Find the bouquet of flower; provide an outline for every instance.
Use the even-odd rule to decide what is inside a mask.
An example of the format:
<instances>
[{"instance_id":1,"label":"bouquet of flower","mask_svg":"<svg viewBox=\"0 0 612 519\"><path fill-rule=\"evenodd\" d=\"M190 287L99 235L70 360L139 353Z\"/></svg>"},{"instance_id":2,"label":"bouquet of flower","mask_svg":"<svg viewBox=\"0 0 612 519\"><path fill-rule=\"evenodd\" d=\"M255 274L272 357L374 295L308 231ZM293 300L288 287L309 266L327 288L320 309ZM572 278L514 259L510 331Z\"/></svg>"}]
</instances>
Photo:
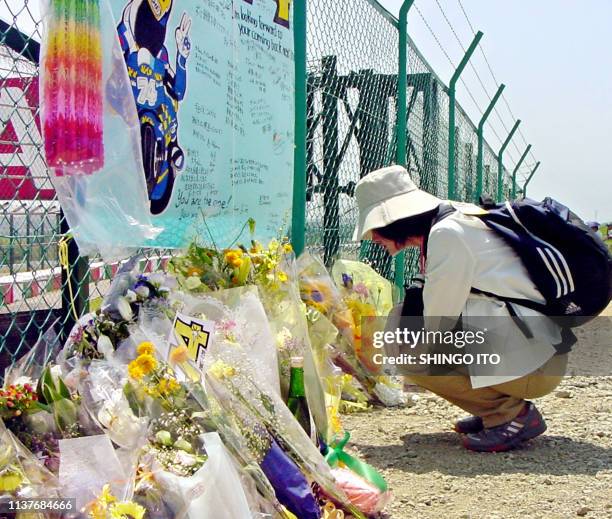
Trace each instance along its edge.
<instances>
[{"instance_id":1,"label":"bouquet of flower","mask_svg":"<svg viewBox=\"0 0 612 519\"><path fill-rule=\"evenodd\" d=\"M148 275L139 274L133 269L138 258L134 257L128 261L114 279L108 293L99 309L82 317L72 330L62 352L64 358L77 357L85 362L111 357L124 341L130 338L130 326L136 324L141 314L158 314L173 317L175 312L169 306L168 297L172 289L176 288L176 281L172 276L156 273Z\"/></svg>"},{"instance_id":2,"label":"bouquet of flower","mask_svg":"<svg viewBox=\"0 0 612 519\"><path fill-rule=\"evenodd\" d=\"M355 512L344 495L336 487L328 467L315 447L279 396L268 388L266 383L258 376L256 367L252 366L240 351L228 351L209 366L206 372L207 387L219 405L233 421L241 436L246 437L249 450L272 484L281 503L297 516L307 518L318 518L322 512L316 504L317 500L308 490L313 482L318 490L316 498L320 495L331 496L335 502L348 506L351 512Z\"/></svg>"},{"instance_id":3,"label":"bouquet of flower","mask_svg":"<svg viewBox=\"0 0 612 519\"><path fill-rule=\"evenodd\" d=\"M48 498L59 497L57 478L40 463L31 453L5 426L0 419L0 503L9 502L17 498L23 499L41 497ZM33 513L27 517L43 519L44 514L39 513ZM60 517L58 513L50 517Z\"/></svg>"}]
</instances>

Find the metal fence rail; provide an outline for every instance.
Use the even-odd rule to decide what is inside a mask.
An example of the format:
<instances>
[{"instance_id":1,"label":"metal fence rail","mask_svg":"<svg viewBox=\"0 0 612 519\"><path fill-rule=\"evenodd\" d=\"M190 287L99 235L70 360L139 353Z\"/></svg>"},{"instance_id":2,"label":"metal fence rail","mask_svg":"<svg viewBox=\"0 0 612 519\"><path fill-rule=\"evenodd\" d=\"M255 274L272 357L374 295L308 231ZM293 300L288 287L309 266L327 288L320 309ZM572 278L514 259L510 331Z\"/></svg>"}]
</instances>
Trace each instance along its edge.
<instances>
[{"instance_id":1,"label":"metal fence rail","mask_svg":"<svg viewBox=\"0 0 612 519\"><path fill-rule=\"evenodd\" d=\"M305 126L306 161L303 165L306 181L305 246L321 254L328 265L338 256L369 260L383 275L394 277L394 263L382 249L367 242L352 242L352 232L357 216L353 194L356 181L373 170L394 163L397 155L398 51L399 40L398 21L373 0L308 0L306 14L306 112L300 115ZM2 209L0 220L0 373L55 322L56 333L65 335L75 322L71 306L82 316L103 297L118 266L105 264L100 259L80 257L75 243L67 239L68 229L50 184L42 152L38 111L37 66L41 25L31 10L32 0L0 0L4 20L0 21L0 194ZM405 155L407 168L421 188L444 198L448 191L448 146L449 104L448 89L410 40L406 82L407 134ZM476 190L477 128L458 104L455 117L456 199L473 200ZM495 196L497 189L497 155L484 141L483 193ZM143 251L143 268L150 270L162 267L172 251ZM405 262L405 276L415 269L417 255L412 251ZM511 177L504 168L504 195L511 192ZM60 264L60 246L67 249L68 269ZM5 196L8 188L16 193L11 197Z\"/></svg>"},{"instance_id":2,"label":"metal fence rail","mask_svg":"<svg viewBox=\"0 0 612 519\"><path fill-rule=\"evenodd\" d=\"M351 237L358 213L352 195L356 181L373 170L396 162L399 22L374 0L309 0L307 19L307 156L306 173L307 181L306 246L322 253L328 265L338 256L352 256L371 261L384 275L393 276L393 265L386 253L377 246L353 242ZM443 83L412 41L408 38L407 111L407 169L420 187L445 199L448 192L448 152L449 104L448 87ZM474 202L477 194L477 127L457 103L455 117L455 199ZM497 193L497 156L485 139L483 146L483 194L495 198ZM405 263L406 276L415 270L417 256L413 251ZM503 194L509 194L511 178L505 167L503 173Z\"/></svg>"}]
</instances>

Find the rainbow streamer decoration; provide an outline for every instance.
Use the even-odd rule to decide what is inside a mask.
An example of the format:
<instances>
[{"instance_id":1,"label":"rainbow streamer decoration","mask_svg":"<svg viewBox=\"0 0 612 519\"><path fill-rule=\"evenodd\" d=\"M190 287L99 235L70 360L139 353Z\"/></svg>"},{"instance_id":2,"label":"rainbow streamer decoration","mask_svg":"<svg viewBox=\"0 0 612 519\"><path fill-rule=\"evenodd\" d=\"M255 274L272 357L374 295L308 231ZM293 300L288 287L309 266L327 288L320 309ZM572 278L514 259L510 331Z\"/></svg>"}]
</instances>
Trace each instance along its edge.
<instances>
[{"instance_id":1,"label":"rainbow streamer decoration","mask_svg":"<svg viewBox=\"0 0 612 519\"><path fill-rule=\"evenodd\" d=\"M103 128L103 109L102 50L99 0L49 0L47 32L47 45L42 68L44 75L42 79L44 145L48 164L58 176L90 174L102 168L104 161Z\"/></svg>"}]
</instances>

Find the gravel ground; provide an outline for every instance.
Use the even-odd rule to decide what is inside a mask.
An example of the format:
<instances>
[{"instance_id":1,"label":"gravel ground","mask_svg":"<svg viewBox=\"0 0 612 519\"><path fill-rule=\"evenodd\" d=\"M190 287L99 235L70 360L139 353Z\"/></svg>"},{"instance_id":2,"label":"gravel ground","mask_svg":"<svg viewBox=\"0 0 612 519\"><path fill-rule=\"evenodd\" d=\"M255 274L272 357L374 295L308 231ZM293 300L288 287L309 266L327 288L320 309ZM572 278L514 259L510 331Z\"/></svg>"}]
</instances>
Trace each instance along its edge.
<instances>
[{"instance_id":1,"label":"gravel ground","mask_svg":"<svg viewBox=\"0 0 612 519\"><path fill-rule=\"evenodd\" d=\"M413 407L398 409L376 409L366 414L352 414L343 417L343 424L351 433L351 451L378 469L386 479L395 497L386 510L393 519L421 518L452 519L568 518L573 517L612 518L612 376L596 377L575 376L566 378L555 392L535 401L548 423L548 432L513 452L495 454L470 452L461 447L458 435L452 431L453 421L466 414L430 392L415 394L416 402ZM608 344L608 351L612 356L612 344Z\"/></svg>"}]
</instances>

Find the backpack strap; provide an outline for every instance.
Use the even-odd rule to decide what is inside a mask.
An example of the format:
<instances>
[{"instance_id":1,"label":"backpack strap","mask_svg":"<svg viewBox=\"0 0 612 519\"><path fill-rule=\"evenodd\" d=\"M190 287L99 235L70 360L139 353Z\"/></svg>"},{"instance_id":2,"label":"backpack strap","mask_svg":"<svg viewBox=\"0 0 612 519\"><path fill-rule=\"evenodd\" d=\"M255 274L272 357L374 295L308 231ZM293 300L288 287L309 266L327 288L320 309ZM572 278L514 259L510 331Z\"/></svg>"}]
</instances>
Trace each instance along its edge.
<instances>
[{"instance_id":1,"label":"backpack strap","mask_svg":"<svg viewBox=\"0 0 612 519\"><path fill-rule=\"evenodd\" d=\"M532 338L533 336L519 316L516 313L511 304L516 304L531 309L546 315L549 313L549 305L538 303L530 300L517 298L504 297L472 287L471 293L483 295L494 298L505 303L510 314L519 328L524 333L527 338ZM567 327L566 323L558 323L562 325L561 332L561 343L553 345L559 355L570 352L573 345L577 342L577 338L570 328Z\"/></svg>"}]
</instances>

